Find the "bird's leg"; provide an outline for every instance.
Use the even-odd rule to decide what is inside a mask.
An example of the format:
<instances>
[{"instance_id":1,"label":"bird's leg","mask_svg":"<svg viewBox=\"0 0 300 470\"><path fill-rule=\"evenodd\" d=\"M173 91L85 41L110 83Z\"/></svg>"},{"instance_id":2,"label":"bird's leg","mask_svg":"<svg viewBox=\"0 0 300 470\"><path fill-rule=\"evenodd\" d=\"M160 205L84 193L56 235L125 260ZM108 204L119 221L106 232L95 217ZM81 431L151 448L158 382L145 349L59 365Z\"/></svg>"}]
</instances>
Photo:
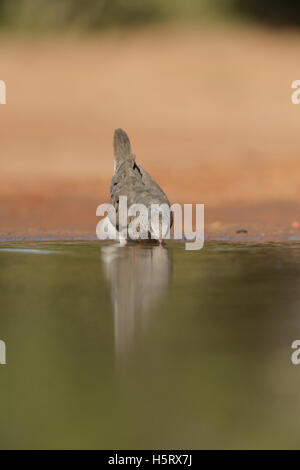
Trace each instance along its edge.
<instances>
[{"instance_id":1,"label":"bird's leg","mask_svg":"<svg viewBox=\"0 0 300 470\"><path fill-rule=\"evenodd\" d=\"M159 239L158 242L159 242L159 246L161 246L162 248L163 244L163 239Z\"/></svg>"}]
</instances>

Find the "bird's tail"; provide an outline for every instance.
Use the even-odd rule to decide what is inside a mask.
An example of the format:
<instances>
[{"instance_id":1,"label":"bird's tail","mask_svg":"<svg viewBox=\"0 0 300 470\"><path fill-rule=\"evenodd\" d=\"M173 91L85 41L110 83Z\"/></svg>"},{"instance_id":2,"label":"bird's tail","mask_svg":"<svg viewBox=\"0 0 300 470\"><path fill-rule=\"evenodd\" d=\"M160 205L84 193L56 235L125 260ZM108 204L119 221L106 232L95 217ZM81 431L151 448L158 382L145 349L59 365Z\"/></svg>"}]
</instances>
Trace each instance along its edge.
<instances>
[{"instance_id":1,"label":"bird's tail","mask_svg":"<svg viewBox=\"0 0 300 470\"><path fill-rule=\"evenodd\" d=\"M114 149L115 161L117 166L126 160L134 160L135 156L133 155L131 151L131 147L129 139L125 131L119 128L115 130L114 135Z\"/></svg>"}]
</instances>

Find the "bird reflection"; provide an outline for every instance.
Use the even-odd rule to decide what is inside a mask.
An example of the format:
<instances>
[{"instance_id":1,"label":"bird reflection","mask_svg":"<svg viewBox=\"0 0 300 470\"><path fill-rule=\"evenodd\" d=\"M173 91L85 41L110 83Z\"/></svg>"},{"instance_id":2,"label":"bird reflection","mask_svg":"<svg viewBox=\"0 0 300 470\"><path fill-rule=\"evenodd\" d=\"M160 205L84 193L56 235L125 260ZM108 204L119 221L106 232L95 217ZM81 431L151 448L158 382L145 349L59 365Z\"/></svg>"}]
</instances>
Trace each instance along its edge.
<instances>
[{"instance_id":1,"label":"bird reflection","mask_svg":"<svg viewBox=\"0 0 300 470\"><path fill-rule=\"evenodd\" d=\"M110 282L114 313L114 320L115 342L116 352L118 357L125 355L129 350L134 340L134 337L138 334L146 327L152 310L157 303L163 296L170 281L171 273L171 258L170 251L166 248L155 246L141 246L137 244L123 246L117 245L102 247L101 256L107 277Z\"/></svg>"}]
</instances>

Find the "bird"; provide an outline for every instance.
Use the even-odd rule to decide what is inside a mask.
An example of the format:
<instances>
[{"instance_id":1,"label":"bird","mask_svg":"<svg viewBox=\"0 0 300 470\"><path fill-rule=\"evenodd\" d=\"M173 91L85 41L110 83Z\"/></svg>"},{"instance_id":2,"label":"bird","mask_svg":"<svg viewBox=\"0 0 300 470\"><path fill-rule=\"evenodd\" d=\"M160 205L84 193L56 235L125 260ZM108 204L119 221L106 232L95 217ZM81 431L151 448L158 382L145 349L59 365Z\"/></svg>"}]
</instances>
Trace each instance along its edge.
<instances>
[{"instance_id":1,"label":"bird","mask_svg":"<svg viewBox=\"0 0 300 470\"><path fill-rule=\"evenodd\" d=\"M119 231L119 241L125 243L129 238L136 241L145 240L156 240L161 246L164 239L168 234L173 222L169 201L165 193L151 176L136 162L136 158L132 151L129 137L123 129L115 129L113 142L114 150L114 174L112 178L110 189L110 203L115 210L116 217L113 221L108 213L108 216L113 225L115 230ZM137 220L134 233L130 232L130 224L135 217L129 216L125 227L121 227L119 223L120 199L121 196L127 196L127 208L135 204L142 204L146 209ZM122 234L125 228L125 235Z\"/></svg>"}]
</instances>

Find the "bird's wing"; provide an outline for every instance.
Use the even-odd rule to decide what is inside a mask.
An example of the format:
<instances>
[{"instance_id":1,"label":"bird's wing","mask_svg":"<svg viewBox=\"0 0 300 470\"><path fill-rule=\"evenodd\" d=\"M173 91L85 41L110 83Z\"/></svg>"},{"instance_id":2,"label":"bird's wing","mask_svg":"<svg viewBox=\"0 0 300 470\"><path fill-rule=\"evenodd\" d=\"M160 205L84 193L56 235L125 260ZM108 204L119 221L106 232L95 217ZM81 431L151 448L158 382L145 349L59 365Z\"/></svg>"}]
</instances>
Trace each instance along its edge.
<instances>
[{"instance_id":1,"label":"bird's wing","mask_svg":"<svg viewBox=\"0 0 300 470\"><path fill-rule=\"evenodd\" d=\"M111 198L110 202L114 207L117 213L119 208L119 200L120 196L126 196L128 207L133 204L139 203L149 207L153 204L165 204L170 205L166 195L159 186L143 168L131 161L125 161L117 170L112 180L110 190L111 194Z\"/></svg>"}]
</instances>

